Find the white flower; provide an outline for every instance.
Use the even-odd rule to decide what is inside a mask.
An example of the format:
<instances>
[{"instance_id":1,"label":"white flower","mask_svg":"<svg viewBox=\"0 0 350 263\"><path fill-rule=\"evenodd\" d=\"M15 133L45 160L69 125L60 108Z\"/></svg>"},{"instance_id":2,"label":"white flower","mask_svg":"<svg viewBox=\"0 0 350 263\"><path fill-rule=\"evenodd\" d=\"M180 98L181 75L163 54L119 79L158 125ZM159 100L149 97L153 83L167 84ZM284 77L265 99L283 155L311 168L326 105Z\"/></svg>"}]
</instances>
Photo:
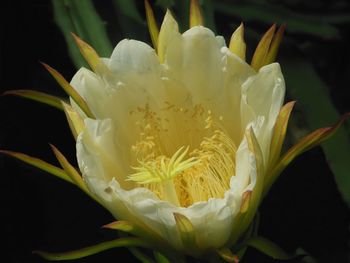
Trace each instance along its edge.
<instances>
[{"instance_id":1,"label":"white flower","mask_svg":"<svg viewBox=\"0 0 350 263\"><path fill-rule=\"evenodd\" d=\"M131 222L158 236L177 250L185 251L189 249L179 224L182 218L189 222L195 239L190 254L199 254L209 249L222 247L237 240L248 227L262 196L264 180L270 157L270 146L275 124L284 98L285 87L279 64L275 63L263 66L258 72L227 47L224 40L205 27L195 26L180 35L174 18L167 11L159 35L157 52L145 43L134 40L123 40L115 48L110 58L104 59L94 72L84 68L80 69L72 79L71 84L86 102L96 119L85 118L84 125L77 139L77 157L80 169L89 188L117 219ZM80 109L72 100L72 105L83 115Z\"/></svg>"}]
</instances>

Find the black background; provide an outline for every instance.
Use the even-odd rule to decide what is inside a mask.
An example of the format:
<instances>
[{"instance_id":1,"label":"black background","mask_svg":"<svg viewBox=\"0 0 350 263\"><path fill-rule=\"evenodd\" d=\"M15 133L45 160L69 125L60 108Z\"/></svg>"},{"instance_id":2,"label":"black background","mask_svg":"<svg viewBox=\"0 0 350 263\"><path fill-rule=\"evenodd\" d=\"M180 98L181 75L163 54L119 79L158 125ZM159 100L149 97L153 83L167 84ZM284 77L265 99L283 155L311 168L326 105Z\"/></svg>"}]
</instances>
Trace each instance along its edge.
<instances>
[{"instance_id":1,"label":"black background","mask_svg":"<svg viewBox=\"0 0 350 263\"><path fill-rule=\"evenodd\" d=\"M30 252L37 249L55 251L62 251L75 249L113 238L115 234L99 227L114 220L110 214L75 187L29 166L4 156L0 156L1 218L5 221L1 224L2 232L1 237L5 245L0 256L6 262L44 262L38 257ZM302 247L321 262L347 262L349 232L348 231L350 215L338 192L332 175L326 163L320 148L316 148L296 160L281 176L261 206L261 223L260 234L276 242L288 251L292 252L298 247ZM43 91L51 94L64 96L63 92L38 62L43 61L57 69L69 80L76 71L68 56L64 39L54 23L50 1L9 1L2 3L1 13L1 92L12 89L31 89ZM74 160L75 146L64 116L61 112L51 107L16 97L2 96L0 100L0 148L27 153L57 165L48 143L56 145L70 160ZM76 262L136 262L132 255L124 249L114 249ZM250 249L244 262L274 262L274 261ZM342 108L349 109L347 104Z\"/></svg>"}]
</instances>

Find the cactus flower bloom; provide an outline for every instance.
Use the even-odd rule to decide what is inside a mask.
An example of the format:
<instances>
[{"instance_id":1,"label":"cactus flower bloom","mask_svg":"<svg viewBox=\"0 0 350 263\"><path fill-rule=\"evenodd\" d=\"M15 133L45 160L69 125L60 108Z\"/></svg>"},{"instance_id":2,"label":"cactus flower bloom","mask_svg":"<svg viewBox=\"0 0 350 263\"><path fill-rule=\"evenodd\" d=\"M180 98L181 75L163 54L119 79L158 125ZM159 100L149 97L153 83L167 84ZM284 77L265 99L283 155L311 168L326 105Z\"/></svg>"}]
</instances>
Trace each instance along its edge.
<instances>
[{"instance_id":1,"label":"cactus flower bloom","mask_svg":"<svg viewBox=\"0 0 350 263\"><path fill-rule=\"evenodd\" d=\"M159 32L157 52L147 44L134 40L123 40L115 48L110 58L104 59L94 72L83 67L77 72L70 83L85 101L95 118L85 118L77 139L77 157L80 170L89 189L117 219L127 221L146 229L148 233L153 233L177 251L185 251L194 255L200 255L210 249L222 247L237 240L250 224L263 193L263 187L271 157L275 155L278 147L271 150L271 143L277 118L284 100L285 88L284 80L278 63L267 64L257 71L226 46L223 38L215 35L211 30L202 26L195 26L180 35L176 21L168 11ZM180 222L190 225L192 238L190 246L181 229ZM75 111L80 112L79 107L72 101Z\"/></svg>"},{"instance_id":2,"label":"cactus flower bloom","mask_svg":"<svg viewBox=\"0 0 350 263\"><path fill-rule=\"evenodd\" d=\"M173 260L180 254L203 258L215 251L226 261L237 261L228 248L233 248L245 238L261 201L279 174L297 155L321 142L333 134L343 121L345 117L333 126L317 130L304 138L282 156L281 151L286 132L288 121L294 102L290 102L284 105L285 85L279 64L274 62L283 31L283 26L275 33L275 25L264 35L255 51L251 64L246 63L242 24L233 34L227 47L224 39L201 25L202 21L196 1L192 1L190 29L181 34L176 21L168 10L158 33L152 12L146 0L147 16L154 48L143 42L125 39L118 43L110 58L100 58L90 46L74 35L77 44L93 71L81 67L69 84L56 70L44 65L70 96L70 103L63 102L52 96L30 91L14 91L10 93L38 100L64 110L76 141L77 159L81 175L54 146L53 150L63 169L48 164L43 161L20 153L1 151L40 168L76 185L110 211L117 220L106 227L126 232L137 237L106 242L94 248L66 254L54 254L40 252L44 257L55 260L71 259L89 255L108 248L122 246L151 248L161 252Z\"/></svg>"}]
</instances>

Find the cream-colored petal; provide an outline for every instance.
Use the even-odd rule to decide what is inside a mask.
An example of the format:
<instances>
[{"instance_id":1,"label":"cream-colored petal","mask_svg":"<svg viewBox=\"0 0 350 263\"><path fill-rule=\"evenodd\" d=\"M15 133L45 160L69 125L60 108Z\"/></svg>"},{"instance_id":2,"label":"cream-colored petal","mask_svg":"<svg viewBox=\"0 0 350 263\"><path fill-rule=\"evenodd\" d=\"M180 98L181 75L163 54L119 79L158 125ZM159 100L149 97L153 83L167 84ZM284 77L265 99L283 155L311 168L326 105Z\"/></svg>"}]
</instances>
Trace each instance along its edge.
<instances>
[{"instance_id":1,"label":"cream-colored petal","mask_svg":"<svg viewBox=\"0 0 350 263\"><path fill-rule=\"evenodd\" d=\"M246 231L252 220L260 203L265 173L264 174L263 158L261 150L259 147L258 142L252 142L253 145L249 146L248 140L253 138L249 138L246 136L253 136L245 134L244 138L236 154L236 160L237 164L236 169L236 175L231 180L231 188L238 187L244 187L244 193L250 192L247 207L244 212L237 215L236 224L233 225L231 242L236 243L241 235ZM256 123L251 123L251 127L256 135L261 131ZM250 149L252 147L255 149Z\"/></svg>"},{"instance_id":2,"label":"cream-colored petal","mask_svg":"<svg viewBox=\"0 0 350 263\"><path fill-rule=\"evenodd\" d=\"M213 32L208 29L201 26L197 26L188 30L179 38L169 44L165 54L165 63L168 69L167 74L172 78L181 81L191 93L194 103L210 104L221 91L222 86L222 59L223 55L220 50L222 46L221 41L218 41Z\"/></svg>"},{"instance_id":3,"label":"cream-colored petal","mask_svg":"<svg viewBox=\"0 0 350 263\"><path fill-rule=\"evenodd\" d=\"M111 193L111 202L107 205L115 216L127 216L121 219L130 221L139 220L143 222L151 229L170 242L172 246L178 249L184 249L184 245L181 242L180 236L177 229L173 213L180 213L184 215L192 222L196 237L197 244L201 250L212 248L218 248L224 245L230 237L230 230L235 222L235 217L239 210L242 197L238 191L227 191L223 199L210 199L209 201L196 203L190 207L186 208L177 207L170 203L165 201L160 201L153 193L146 189L142 188L135 188L129 191L123 190L118 184L113 183L113 193ZM121 215L114 205L116 203L123 203L130 214L125 214Z\"/></svg>"},{"instance_id":4,"label":"cream-colored petal","mask_svg":"<svg viewBox=\"0 0 350 263\"><path fill-rule=\"evenodd\" d=\"M236 171L235 176L232 177L230 183L230 187L234 189L237 188L244 192L248 190L253 190L255 186L257 179L256 167L254 154L249 150L248 144L246 136L244 136L237 150L236 155ZM264 118L257 118L256 120L250 123L247 127L247 129L252 128L257 138L262 133L262 129L264 122Z\"/></svg>"},{"instance_id":5,"label":"cream-colored petal","mask_svg":"<svg viewBox=\"0 0 350 263\"><path fill-rule=\"evenodd\" d=\"M114 178L124 187L129 188L133 185L130 181L125 181L126 177L130 172L129 164L130 162L130 158L127 151L123 148L123 143L117 142L115 128L111 119L97 120L85 119L85 127L82 133L78 136L77 143L77 156L79 167L83 174L84 175L88 175L85 179L93 192L98 192L100 188L104 188L107 182Z\"/></svg>"},{"instance_id":6,"label":"cream-colored petal","mask_svg":"<svg viewBox=\"0 0 350 263\"><path fill-rule=\"evenodd\" d=\"M177 207L168 202L161 201L150 191L144 188L136 188L128 190L121 186L122 178L119 173L118 161L123 153L123 149L113 148L114 143L113 126L111 120L92 120L88 119L86 122L86 127L83 133L78 137L77 146L77 156L80 169L81 170L90 190L94 192L109 210L120 220L126 220L137 223L141 222L167 240L176 248L183 249L183 245L176 227L173 212L184 214L192 223L195 230L198 246L202 249L214 247L220 247L224 245L230 237L230 230L235 222L235 217L239 210L242 196L242 189L235 188L227 191L223 199L211 199L207 202L202 202L196 203L187 208Z\"/></svg>"},{"instance_id":7,"label":"cream-colored petal","mask_svg":"<svg viewBox=\"0 0 350 263\"><path fill-rule=\"evenodd\" d=\"M72 85L86 101L95 116L99 119L110 118L116 128L116 133L119 141L124 144L124 148L129 150L132 145L138 137L139 131L136 126L136 123L139 117L132 114L135 111L140 107L144 107L148 103L155 104L155 99L151 99L155 96L150 93L154 92L152 87L162 87L161 81L158 77L157 83L161 84L151 83L148 91L143 83L143 86L138 85L134 82L133 84L126 84L113 78L112 80L107 80L99 76L84 68L82 68L76 73L71 82ZM72 100L71 103L74 107L74 103ZM75 109L79 110L76 105Z\"/></svg>"},{"instance_id":8,"label":"cream-colored petal","mask_svg":"<svg viewBox=\"0 0 350 263\"><path fill-rule=\"evenodd\" d=\"M242 84L249 78L256 75L256 72L243 60L235 54L230 51L226 46L220 50L224 55L223 59L224 69L223 67L224 79L224 89L222 93L220 102L216 104L221 111L224 118L224 123L226 128L236 144L239 145L243 137L244 132L241 126L241 116L240 112L241 102Z\"/></svg>"},{"instance_id":9,"label":"cream-colored petal","mask_svg":"<svg viewBox=\"0 0 350 263\"><path fill-rule=\"evenodd\" d=\"M100 88L103 84L98 76L93 72L83 67L76 72L76 73L73 77L70 83L73 87L87 103L90 109L96 117L99 117L99 107L98 102L103 98L101 93L102 89ZM74 99L70 98L70 102L73 107L82 115L80 116L85 116L85 115L73 100Z\"/></svg>"},{"instance_id":10,"label":"cream-colored petal","mask_svg":"<svg viewBox=\"0 0 350 263\"><path fill-rule=\"evenodd\" d=\"M242 86L241 113L241 117L242 129L245 130L248 124L255 120L260 116L264 118L264 124L260 133L257 137L263 152L265 161L268 160L270 142L273 128L280 109L284 100L285 88L284 80L278 63L274 63L265 66L260 69L257 75L250 77Z\"/></svg>"},{"instance_id":11,"label":"cream-colored petal","mask_svg":"<svg viewBox=\"0 0 350 263\"><path fill-rule=\"evenodd\" d=\"M108 66L113 73L114 77L117 81L121 81L129 84L145 86L147 85L151 86L155 84L154 81L159 82L160 75L160 66L159 61L154 49L148 45L140 41L124 39L118 43L113 52L109 61Z\"/></svg>"}]
</instances>

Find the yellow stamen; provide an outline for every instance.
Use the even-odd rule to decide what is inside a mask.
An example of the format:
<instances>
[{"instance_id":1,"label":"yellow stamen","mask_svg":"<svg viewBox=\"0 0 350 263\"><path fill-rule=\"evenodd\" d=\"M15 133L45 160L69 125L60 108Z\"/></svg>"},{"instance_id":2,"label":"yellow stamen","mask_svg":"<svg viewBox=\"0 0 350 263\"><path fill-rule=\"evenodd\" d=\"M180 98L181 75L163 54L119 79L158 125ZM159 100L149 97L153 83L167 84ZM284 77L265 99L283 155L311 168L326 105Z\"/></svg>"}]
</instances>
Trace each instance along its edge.
<instances>
[{"instance_id":1,"label":"yellow stamen","mask_svg":"<svg viewBox=\"0 0 350 263\"><path fill-rule=\"evenodd\" d=\"M184 147L181 147L170 159L164 156L160 156L153 160L147 162L139 161L140 166L136 167L131 167L138 172L129 176L129 180L135 181L140 184L157 183L173 179L177 175L199 162L197 158L193 157L183 160L186 155L188 151L189 147L187 147L184 151Z\"/></svg>"},{"instance_id":2,"label":"yellow stamen","mask_svg":"<svg viewBox=\"0 0 350 263\"><path fill-rule=\"evenodd\" d=\"M142 114L142 119L136 123L141 128L139 140L132 147L132 151L135 155L137 164L131 168L136 172L132 174L127 179L151 190L161 199L169 201L175 205L187 207L196 202L206 201L210 198L222 198L230 185L230 179L235 173L235 159L236 147L232 140L222 126L222 116L216 116L211 110L207 110L201 105L195 105L191 108L177 106L166 102L163 110L165 114L163 118L159 116L147 105L143 108L139 107L136 111ZM175 126L177 137L172 138L173 146L167 145L168 140L163 142L164 138L169 138L169 119L178 123L184 130L176 130L180 127ZM180 146L185 141L189 142L189 146ZM190 127L180 123L191 123ZM169 151L176 152L169 155Z\"/></svg>"}]
</instances>

